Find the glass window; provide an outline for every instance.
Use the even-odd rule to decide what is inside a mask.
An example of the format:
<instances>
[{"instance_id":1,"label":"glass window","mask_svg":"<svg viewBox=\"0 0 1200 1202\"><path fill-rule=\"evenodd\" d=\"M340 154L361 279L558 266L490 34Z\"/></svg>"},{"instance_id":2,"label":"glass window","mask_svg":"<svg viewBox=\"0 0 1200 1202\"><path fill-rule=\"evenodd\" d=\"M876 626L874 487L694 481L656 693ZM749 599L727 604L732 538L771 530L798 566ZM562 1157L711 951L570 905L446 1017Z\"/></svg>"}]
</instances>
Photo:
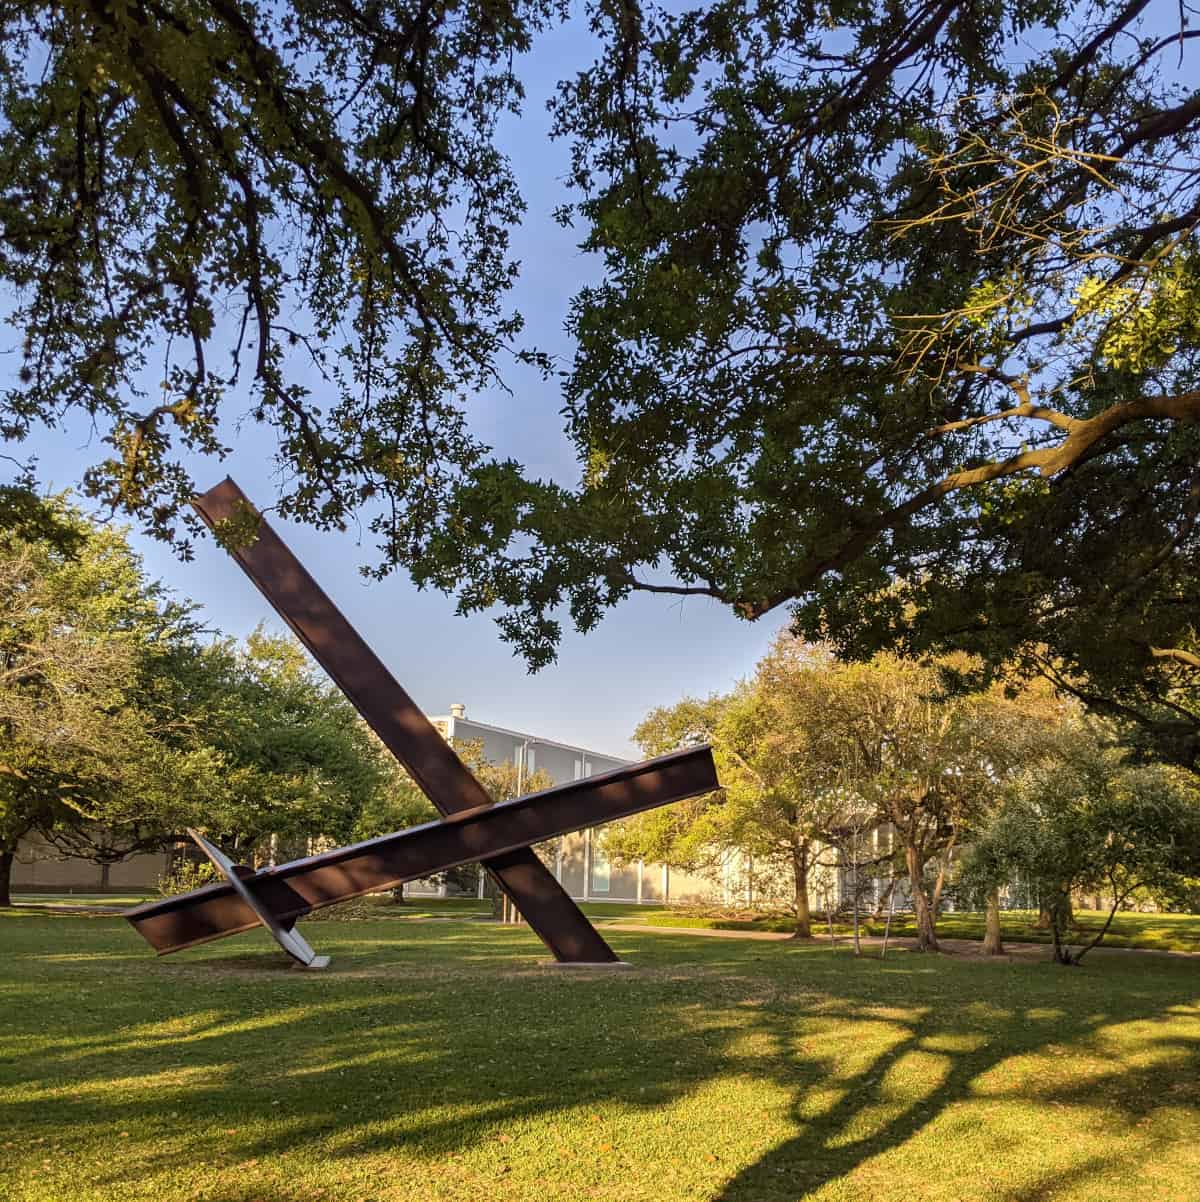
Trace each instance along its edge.
<instances>
[{"instance_id":1,"label":"glass window","mask_svg":"<svg viewBox=\"0 0 1200 1202\"><path fill-rule=\"evenodd\" d=\"M591 892L596 893L608 893L610 889L610 867L608 858L603 851L593 845Z\"/></svg>"}]
</instances>

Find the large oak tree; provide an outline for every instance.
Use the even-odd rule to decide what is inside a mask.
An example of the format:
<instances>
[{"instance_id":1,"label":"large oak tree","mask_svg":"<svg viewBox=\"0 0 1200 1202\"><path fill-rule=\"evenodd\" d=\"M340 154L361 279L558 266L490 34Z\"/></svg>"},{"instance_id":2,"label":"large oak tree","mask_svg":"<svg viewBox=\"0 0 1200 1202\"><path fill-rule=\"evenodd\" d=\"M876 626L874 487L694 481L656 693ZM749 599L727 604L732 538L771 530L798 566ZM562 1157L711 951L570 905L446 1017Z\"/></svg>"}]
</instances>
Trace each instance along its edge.
<instances>
[{"instance_id":1,"label":"large oak tree","mask_svg":"<svg viewBox=\"0 0 1200 1202\"><path fill-rule=\"evenodd\" d=\"M554 126L572 146L575 201L562 210L604 269L568 314L579 352L564 381L567 427L581 464L579 487L528 479L518 464L496 461L464 425L459 395L502 374L506 354L535 358L503 298L513 272L506 236L522 205L494 136L496 116L521 102L518 56L560 11L553 2L486 5L302 0L262 8L225 0L5 5L0 54L0 274L13 290L23 366L1 405L8 438L81 409L96 419L112 450L88 472L88 488L176 541L190 486L179 448L220 453L231 415L246 409L278 430L286 514L334 526L363 510L377 537L381 572L396 566L457 595L464 611L502 605L501 627L535 665L551 658L565 611L584 630L632 590L703 593L752 618L789 604L800 629L832 639L845 653L958 647L1039 672L1150 731L1156 750L1193 765L1200 753L1199 652L1195 635L1200 387L1196 374L1200 108L1190 7L1124 0L758 5L739 0L672 10L607 0L589 8L596 64L561 86Z\"/></svg>"},{"instance_id":2,"label":"large oak tree","mask_svg":"<svg viewBox=\"0 0 1200 1202\"><path fill-rule=\"evenodd\" d=\"M396 785L394 763L336 687L319 674L293 639L254 633L243 644L207 637L192 607L172 598L146 575L123 530L91 523L62 500L49 502L38 539L0 530L0 905L8 904L12 864L23 839L35 833L50 854L87 859L103 865L186 840L185 827L198 826L246 858L268 855L278 839L299 841L320 835L344 842L358 833L364 813L378 812Z\"/></svg>"}]
</instances>

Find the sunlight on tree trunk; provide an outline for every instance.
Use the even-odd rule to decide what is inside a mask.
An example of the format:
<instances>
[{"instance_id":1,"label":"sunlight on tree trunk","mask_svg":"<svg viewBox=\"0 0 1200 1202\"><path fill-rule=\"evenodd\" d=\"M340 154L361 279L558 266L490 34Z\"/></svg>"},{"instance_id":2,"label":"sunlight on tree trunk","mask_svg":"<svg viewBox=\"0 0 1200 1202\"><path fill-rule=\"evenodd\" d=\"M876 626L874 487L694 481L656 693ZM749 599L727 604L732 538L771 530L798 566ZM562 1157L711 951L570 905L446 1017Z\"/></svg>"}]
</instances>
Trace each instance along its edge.
<instances>
[{"instance_id":1,"label":"sunlight on tree trunk","mask_svg":"<svg viewBox=\"0 0 1200 1202\"><path fill-rule=\"evenodd\" d=\"M994 888L987 893L985 920L985 936L982 949L984 955L1002 955L1004 951L1002 944L999 902L999 888Z\"/></svg>"},{"instance_id":2,"label":"sunlight on tree trunk","mask_svg":"<svg viewBox=\"0 0 1200 1202\"><path fill-rule=\"evenodd\" d=\"M812 937L809 895L809 867L807 846L795 850L793 855L795 923L793 937L799 939L808 939Z\"/></svg>"}]
</instances>

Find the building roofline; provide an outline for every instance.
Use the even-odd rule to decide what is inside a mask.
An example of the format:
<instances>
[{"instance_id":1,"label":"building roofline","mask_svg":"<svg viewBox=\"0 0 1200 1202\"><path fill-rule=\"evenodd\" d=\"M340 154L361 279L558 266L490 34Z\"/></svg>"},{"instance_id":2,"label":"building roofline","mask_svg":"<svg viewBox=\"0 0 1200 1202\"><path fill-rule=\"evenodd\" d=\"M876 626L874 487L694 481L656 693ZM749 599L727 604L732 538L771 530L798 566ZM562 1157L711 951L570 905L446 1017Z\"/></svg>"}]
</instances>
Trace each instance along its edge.
<instances>
[{"instance_id":1,"label":"building roofline","mask_svg":"<svg viewBox=\"0 0 1200 1202\"><path fill-rule=\"evenodd\" d=\"M630 764L636 762L625 758L582 746L569 744L526 732L482 722L466 716L460 717L447 714L445 715L430 715L430 721L458 724L465 723L496 733L529 740L532 744L553 747L571 752L610 760L620 765Z\"/></svg>"}]
</instances>

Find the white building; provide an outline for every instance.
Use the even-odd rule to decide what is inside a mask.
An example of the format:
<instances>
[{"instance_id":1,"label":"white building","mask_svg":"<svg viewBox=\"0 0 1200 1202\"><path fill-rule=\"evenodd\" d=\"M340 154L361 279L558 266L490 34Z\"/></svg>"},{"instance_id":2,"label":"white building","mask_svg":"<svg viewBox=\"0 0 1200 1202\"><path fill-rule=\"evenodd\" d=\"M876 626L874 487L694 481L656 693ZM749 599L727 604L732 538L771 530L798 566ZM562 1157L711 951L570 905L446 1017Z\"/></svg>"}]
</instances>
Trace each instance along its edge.
<instances>
[{"instance_id":1,"label":"white building","mask_svg":"<svg viewBox=\"0 0 1200 1202\"><path fill-rule=\"evenodd\" d=\"M610 863L591 829L558 839L555 854L546 863L568 894L576 900L654 903L689 901L721 896L722 890L709 881L660 864L638 863L619 866ZM530 780L536 772L544 772L554 784L566 783L624 766L634 761L467 717L464 704L454 704L447 715L432 716L431 721L451 744L481 743L483 758L494 763L512 763L518 770L518 780ZM409 886L406 892L418 895L436 890Z\"/></svg>"}]
</instances>

